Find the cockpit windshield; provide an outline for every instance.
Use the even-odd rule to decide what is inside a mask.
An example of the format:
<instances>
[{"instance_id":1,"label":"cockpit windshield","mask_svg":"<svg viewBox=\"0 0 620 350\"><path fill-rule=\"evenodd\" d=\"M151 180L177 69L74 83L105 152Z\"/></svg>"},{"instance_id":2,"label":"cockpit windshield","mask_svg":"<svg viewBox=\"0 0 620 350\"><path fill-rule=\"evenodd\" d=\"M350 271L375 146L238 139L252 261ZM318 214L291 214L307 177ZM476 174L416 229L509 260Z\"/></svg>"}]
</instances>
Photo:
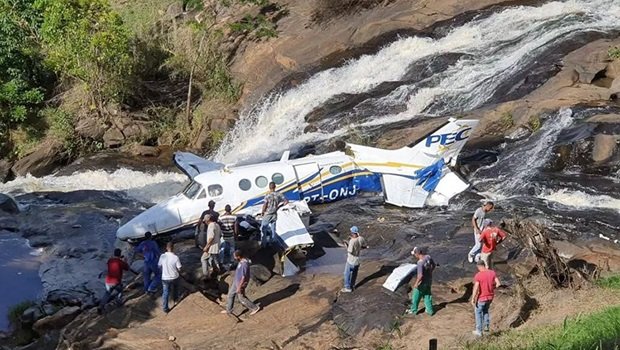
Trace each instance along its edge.
<instances>
[{"instance_id":1,"label":"cockpit windshield","mask_svg":"<svg viewBox=\"0 0 620 350\"><path fill-rule=\"evenodd\" d=\"M191 199L195 198L198 193L202 190L202 186L198 183L194 181L192 181L183 191L182 193L189 199Z\"/></svg>"}]
</instances>

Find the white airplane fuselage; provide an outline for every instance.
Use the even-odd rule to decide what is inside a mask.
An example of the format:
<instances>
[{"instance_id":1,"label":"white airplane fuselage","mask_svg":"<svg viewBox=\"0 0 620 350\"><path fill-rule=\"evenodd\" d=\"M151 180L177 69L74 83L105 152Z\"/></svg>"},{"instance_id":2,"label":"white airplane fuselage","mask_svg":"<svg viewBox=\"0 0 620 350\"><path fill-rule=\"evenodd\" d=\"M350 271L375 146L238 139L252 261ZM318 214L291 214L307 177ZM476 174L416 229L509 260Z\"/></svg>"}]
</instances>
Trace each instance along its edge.
<instances>
[{"instance_id":1,"label":"white airplane fuselage","mask_svg":"<svg viewBox=\"0 0 620 350\"><path fill-rule=\"evenodd\" d=\"M386 202L407 207L421 207L432 201L442 204L469 186L445 165L444 161L455 160L477 122L476 120L451 120L435 132L428 135L413 147L404 147L395 151L350 144L346 152L337 151L321 155L313 155L298 159L288 159L287 155L278 161L242 166L221 166L217 169L200 172L196 166L181 166L192 180L182 192L162 203L155 205L120 227L116 234L120 240L139 239L148 231L156 235L170 232L197 224L201 214L208 206L208 202L212 200L216 203L215 210L222 213L225 205L230 205L235 213L242 212L248 208L262 205L270 182L275 182L277 190L290 201L304 201L309 204L326 203L354 196L360 192L383 192ZM415 171L426 168L436 166L434 177L435 184L432 190L420 183L422 179ZM215 163L204 160L208 167Z\"/></svg>"}]
</instances>

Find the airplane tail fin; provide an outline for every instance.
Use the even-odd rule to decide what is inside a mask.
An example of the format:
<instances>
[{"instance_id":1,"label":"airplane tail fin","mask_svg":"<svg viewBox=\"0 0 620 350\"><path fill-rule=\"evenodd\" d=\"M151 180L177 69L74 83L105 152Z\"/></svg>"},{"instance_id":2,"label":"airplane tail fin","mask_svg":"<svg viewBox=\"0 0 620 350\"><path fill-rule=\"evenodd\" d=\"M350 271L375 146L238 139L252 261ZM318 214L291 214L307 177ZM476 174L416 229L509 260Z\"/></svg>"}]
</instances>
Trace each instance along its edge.
<instances>
[{"instance_id":1,"label":"airplane tail fin","mask_svg":"<svg viewBox=\"0 0 620 350\"><path fill-rule=\"evenodd\" d=\"M442 157L447 162L454 161L466 143L473 130L478 124L479 120L449 118L451 119L435 131L427 135L411 147L412 152L417 157L426 158L425 164L431 164Z\"/></svg>"}]
</instances>

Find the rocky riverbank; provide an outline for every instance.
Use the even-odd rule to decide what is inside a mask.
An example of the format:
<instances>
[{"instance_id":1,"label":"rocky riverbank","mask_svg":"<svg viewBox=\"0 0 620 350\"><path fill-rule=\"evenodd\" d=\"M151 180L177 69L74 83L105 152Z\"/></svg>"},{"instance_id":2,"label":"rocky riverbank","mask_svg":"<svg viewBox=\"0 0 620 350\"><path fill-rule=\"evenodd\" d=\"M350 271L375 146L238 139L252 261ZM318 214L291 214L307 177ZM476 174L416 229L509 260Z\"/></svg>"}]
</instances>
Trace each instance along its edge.
<instances>
[{"instance_id":1,"label":"rocky riverbank","mask_svg":"<svg viewBox=\"0 0 620 350\"><path fill-rule=\"evenodd\" d=\"M315 208L313 231L317 247L310 252L306 272L291 278L281 278L270 254L256 255L255 280L250 287L250 296L260 301L265 309L255 317L228 318L219 314L221 299L231 277L225 275L219 283L205 286L197 282L198 256L191 240L176 237L184 271L186 298L167 316L160 311L160 300L141 295L140 279L128 278L128 303L99 317L92 308L103 289L98 276L114 246L122 246L127 256L131 248L114 240L116 228L155 201L181 189L184 176L165 172L169 170L170 148L134 145L128 157L115 153L87 157L62 170L57 177L37 179L25 192L21 186L32 178L4 185L3 191L13 192L22 209L20 213L1 213L0 229L27 238L32 246L43 250L40 273L44 289L42 305L24 316L42 336L27 349L57 348L201 348L263 347L268 348L379 348L387 343L394 348L412 348L436 337L443 344L457 344L468 339L473 317L467 301L473 268L463 260L471 239L466 221L483 196L498 200L497 218L526 217L546 226L560 255L568 261L583 260L600 267L605 273L619 273L617 210L620 126L620 61L609 54L620 42L613 34L589 33L575 38L503 85L483 108L461 114L482 120L470 141L459 168L475 186L446 208L430 208L413 212L383 205L381 198L363 197ZM338 16L314 23L306 19L317 10L306 2L287 1L290 14L279 21L280 37L266 42L249 42L239 49L233 61L233 72L246 82L242 102L233 108L243 110L271 89L297 86L315 71L341 64L343 59L374 51L396 34L414 32L433 36L477 14L486 17L487 6L515 4L498 1L419 1L412 7L409 1L385 1L370 9L357 9L354 18ZM557 322L577 311L560 305L565 302L586 303L590 312L606 302L619 302L616 294L586 285L578 292L552 289L532 268L532 260L521 254L517 243L511 240L502 252L500 271L507 284L495 306L498 330ZM408 259L412 245L430 245L432 255L441 265L436 274L435 298L440 310L435 318L401 319L407 300L407 286L389 294L380 287L392 268ZM367 250L356 294L340 295L339 233L354 224L361 226L373 249ZM357 139L384 148L397 148L410 144L443 122L446 118L422 118L360 129ZM347 99L356 100L358 95L343 95L342 99L334 98L307 115L310 133L338 112L352 108ZM44 152L26 159L35 167L44 166L39 175L56 169L54 147L47 145ZM229 130L232 109L211 121L206 130ZM347 135L312 145L315 151L333 150L341 140L359 141ZM459 59L442 56L434 69ZM73 182L81 181L93 190L77 189ZM54 182L55 190L49 191L47 181Z\"/></svg>"}]
</instances>

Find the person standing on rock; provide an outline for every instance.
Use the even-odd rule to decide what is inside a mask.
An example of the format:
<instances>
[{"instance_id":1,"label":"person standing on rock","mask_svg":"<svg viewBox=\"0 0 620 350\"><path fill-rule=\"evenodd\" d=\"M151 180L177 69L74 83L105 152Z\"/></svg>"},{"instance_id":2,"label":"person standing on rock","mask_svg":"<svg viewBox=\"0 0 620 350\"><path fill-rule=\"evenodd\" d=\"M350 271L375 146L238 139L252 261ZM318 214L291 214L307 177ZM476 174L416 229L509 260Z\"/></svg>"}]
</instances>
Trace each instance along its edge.
<instances>
[{"instance_id":1,"label":"person standing on rock","mask_svg":"<svg viewBox=\"0 0 620 350\"><path fill-rule=\"evenodd\" d=\"M169 306L169 297L171 293L174 304L178 301L178 283L180 276L180 270L182 266L178 257L173 251L175 246L172 242L168 242L166 246L166 252L159 257L158 265L162 270L163 300L163 310L166 314L170 311Z\"/></svg>"},{"instance_id":2,"label":"person standing on rock","mask_svg":"<svg viewBox=\"0 0 620 350\"><path fill-rule=\"evenodd\" d=\"M208 215L205 218L207 222L206 234L203 230L200 235L206 235L202 249L203 253L201 257L201 264L204 278L207 279L214 273L209 274L209 266L215 274L219 269L218 259L219 257L219 249L221 237L221 230L219 225L216 221L216 218Z\"/></svg>"},{"instance_id":3,"label":"person standing on rock","mask_svg":"<svg viewBox=\"0 0 620 350\"><path fill-rule=\"evenodd\" d=\"M480 235L484 227L483 224L486 214L490 212L494 209L494 203L490 201L486 201L484 205L476 210L473 215L471 221L473 229L474 235L474 245L468 254L468 260L471 264L474 262L476 255L480 253L481 246L480 239Z\"/></svg>"},{"instance_id":4,"label":"person standing on rock","mask_svg":"<svg viewBox=\"0 0 620 350\"><path fill-rule=\"evenodd\" d=\"M241 250L236 250L233 255L236 261L238 262L234 277L233 282L229 289L227 300L226 310L220 312L224 314L232 314L234 303L236 298L250 311L250 315L253 315L260 311L260 306L252 302L246 295L246 290L250 277L250 263Z\"/></svg>"},{"instance_id":5,"label":"person standing on rock","mask_svg":"<svg viewBox=\"0 0 620 350\"><path fill-rule=\"evenodd\" d=\"M350 228L350 235L351 237L348 243L344 242L347 246L347 259L344 272L344 287L340 292L347 293L352 292L355 287L356 280L360 264L360 254L362 249L367 247L364 239L359 234L359 229L356 225Z\"/></svg>"},{"instance_id":6,"label":"person standing on rock","mask_svg":"<svg viewBox=\"0 0 620 350\"><path fill-rule=\"evenodd\" d=\"M487 268L485 264L481 259L477 263L478 272L475 276L471 302L475 310L475 316L476 328L472 333L478 337L482 336L483 330L489 333L490 327L490 320L489 309L494 296L495 289L501 285L501 284L494 271Z\"/></svg>"},{"instance_id":7,"label":"person standing on rock","mask_svg":"<svg viewBox=\"0 0 620 350\"><path fill-rule=\"evenodd\" d=\"M269 182L269 188L270 192L265 196L261 213L262 215L261 234L262 232L261 241L261 246L265 247L275 238L276 230L277 210L282 206L288 204L288 200L280 193L276 192L276 186L275 182Z\"/></svg>"},{"instance_id":8,"label":"person standing on rock","mask_svg":"<svg viewBox=\"0 0 620 350\"><path fill-rule=\"evenodd\" d=\"M140 243L134 250L134 259L136 253L142 255L144 260L143 274L144 280L144 289L146 293L156 293L161 278L161 274L158 265L159 258L161 253L157 243L152 238L151 232L145 232L145 240Z\"/></svg>"},{"instance_id":9,"label":"person standing on rock","mask_svg":"<svg viewBox=\"0 0 620 350\"><path fill-rule=\"evenodd\" d=\"M492 220L487 219L485 222L486 225L482 232L480 236L480 241L482 245L482 248L480 256L480 260L483 261L488 269L493 269L492 255L496 249L498 244L499 244L506 239L506 233L498 227L494 225Z\"/></svg>"},{"instance_id":10,"label":"person standing on rock","mask_svg":"<svg viewBox=\"0 0 620 350\"><path fill-rule=\"evenodd\" d=\"M236 226L235 224L237 219L236 215L232 214L231 206L226 204L225 209L225 213L220 218L220 222L222 238L222 245L220 249L220 263L223 265L230 265L234 259L235 244L236 236L237 236L235 230Z\"/></svg>"},{"instance_id":11,"label":"person standing on rock","mask_svg":"<svg viewBox=\"0 0 620 350\"><path fill-rule=\"evenodd\" d=\"M436 266L436 265L432 258L427 253L426 248L418 247L414 247L411 253L417 258L417 268L416 279L413 285L412 298L412 302L409 310L407 310L407 314L414 315L418 314L418 306L421 299L424 299L425 310L428 315L432 316L434 313L431 289L432 281L432 274Z\"/></svg>"},{"instance_id":12,"label":"person standing on rock","mask_svg":"<svg viewBox=\"0 0 620 350\"><path fill-rule=\"evenodd\" d=\"M107 272L105 280L105 293L99 303L98 312L101 313L112 296L113 292L117 292L116 298L119 303L122 303L122 299L123 285L122 286L123 271L131 270L128 264L121 255L121 249L117 248L113 251L113 256L107 261Z\"/></svg>"}]
</instances>

